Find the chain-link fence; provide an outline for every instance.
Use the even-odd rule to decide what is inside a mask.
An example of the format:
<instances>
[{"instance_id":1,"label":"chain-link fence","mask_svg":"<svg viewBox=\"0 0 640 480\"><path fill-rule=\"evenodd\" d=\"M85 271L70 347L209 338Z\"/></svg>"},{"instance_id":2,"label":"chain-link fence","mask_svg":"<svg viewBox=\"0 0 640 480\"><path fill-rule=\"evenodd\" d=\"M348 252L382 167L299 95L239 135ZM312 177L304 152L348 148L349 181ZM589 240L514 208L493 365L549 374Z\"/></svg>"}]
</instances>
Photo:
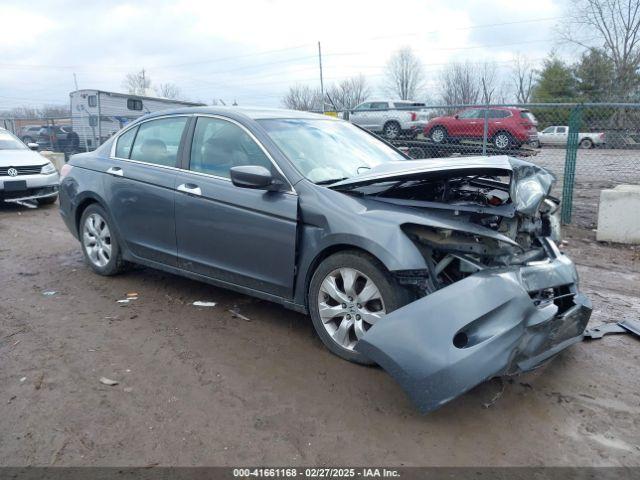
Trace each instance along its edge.
<instances>
[{"instance_id":1,"label":"chain-link fence","mask_svg":"<svg viewBox=\"0 0 640 480\"><path fill-rule=\"evenodd\" d=\"M348 111L325 112L369 129L415 158L505 154L524 158L552 171L558 180L552 193L563 200L562 221L588 228L595 228L600 190L624 183L640 184L640 104L573 104L479 105L432 106L416 102L372 101L363 103ZM13 132L27 143L35 142L43 149L72 153L93 150L135 117L83 115L79 114L68 117L30 119L0 118L0 126Z\"/></svg>"},{"instance_id":2,"label":"chain-link fence","mask_svg":"<svg viewBox=\"0 0 640 480\"><path fill-rule=\"evenodd\" d=\"M552 192L563 201L562 215L564 223L572 223L588 228L595 228L600 191L622 183L640 183L640 104L575 104L563 103L549 104L433 106L412 102L377 101L364 103L349 111L329 112L372 131L406 152L413 158L428 158L448 156L491 155L508 155L525 158L553 172L558 180Z\"/></svg>"}]
</instances>

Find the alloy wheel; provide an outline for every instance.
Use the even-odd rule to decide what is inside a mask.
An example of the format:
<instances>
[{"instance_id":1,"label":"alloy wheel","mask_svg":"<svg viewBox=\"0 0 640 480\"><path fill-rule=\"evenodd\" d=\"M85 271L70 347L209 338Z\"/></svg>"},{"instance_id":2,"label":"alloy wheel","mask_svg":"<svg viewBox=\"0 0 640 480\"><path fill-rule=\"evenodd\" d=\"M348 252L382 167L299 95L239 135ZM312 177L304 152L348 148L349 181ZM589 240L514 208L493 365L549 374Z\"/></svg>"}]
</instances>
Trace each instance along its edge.
<instances>
[{"instance_id":1,"label":"alloy wheel","mask_svg":"<svg viewBox=\"0 0 640 480\"><path fill-rule=\"evenodd\" d=\"M398 137L399 135L399 127L397 124L393 123L389 123L389 124L385 126L385 128L384 132L386 137L390 139L394 139Z\"/></svg>"},{"instance_id":2,"label":"alloy wheel","mask_svg":"<svg viewBox=\"0 0 640 480\"><path fill-rule=\"evenodd\" d=\"M327 275L321 284L318 299L319 314L324 327L335 343L348 350L353 350L357 342L371 326L375 324L387 312L379 289L371 279L358 270L351 268L341 268L333 271Z\"/></svg>"},{"instance_id":3,"label":"alloy wheel","mask_svg":"<svg viewBox=\"0 0 640 480\"><path fill-rule=\"evenodd\" d=\"M431 140L436 143L440 143L444 141L444 131L440 128L435 128L431 133Z\"/></svg>"},{"instance_id":4,"label":"alloy wheel","mask_svg":"<svg viewBox=\"0 0 640 480\"><path fill-rule=\"evenodd\" d=\"M500 133L495 137L494 142L495 146L499 149L505 149L509 146L510 142L510 139L508 135L503 133Z\"/></svg>"},{"instance_id":5,"label":"alloy wheel","mask_svg":"<svg viewBox=\"0 0 640 480\"><path fill-rule=\"evenodd\" d=\"M112 253L112 240L110 231L108 225L102 216L97 213L93 213L86 218L83 228L83 233L82 240L84 248L90 261L97 267L104 267L110 261Z\"/></svg>"}]
</instances>

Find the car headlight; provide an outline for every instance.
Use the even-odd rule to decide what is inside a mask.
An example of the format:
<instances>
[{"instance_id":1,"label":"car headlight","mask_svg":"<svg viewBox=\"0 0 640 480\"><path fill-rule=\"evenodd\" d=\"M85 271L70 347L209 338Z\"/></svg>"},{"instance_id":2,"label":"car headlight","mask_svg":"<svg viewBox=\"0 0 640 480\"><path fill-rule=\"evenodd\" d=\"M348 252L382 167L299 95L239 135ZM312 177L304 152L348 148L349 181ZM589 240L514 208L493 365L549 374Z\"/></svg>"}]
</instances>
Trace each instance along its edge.
<instances>
[{"instance_id":1,"label":"car headlight","mask_svg":"<svg viewBox=\"0 0 640 480\"><path fill-rule=\"evenodd\" d=\"M57 171L54 165L49 161L48 163L42 166L41 170L41 174L51 174L56 172Z\"/></svg>"}]
</instances>

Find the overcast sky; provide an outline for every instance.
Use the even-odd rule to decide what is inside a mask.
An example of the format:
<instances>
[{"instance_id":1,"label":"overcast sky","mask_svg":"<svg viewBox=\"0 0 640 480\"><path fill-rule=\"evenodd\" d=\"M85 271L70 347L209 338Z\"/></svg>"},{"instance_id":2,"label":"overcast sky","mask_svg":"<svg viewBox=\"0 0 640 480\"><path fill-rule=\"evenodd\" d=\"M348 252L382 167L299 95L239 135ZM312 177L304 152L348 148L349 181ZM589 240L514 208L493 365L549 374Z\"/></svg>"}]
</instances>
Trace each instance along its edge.
<instances>
[{"instance_id":1,"label":"overcast sky","mask_svg":"<svg viewBox=\"0 0 640 480\"><path fill-rule=\"evenodd\" d=\"M48 1L38 0L22 1L0 0L0 109L23 105L59 104L68 102L68 93L74 89L73 73L76 72L79 87L123 92L122 79L128 73L144 69L154 84L170 82L178 85L188 99L210 103L213 98L244 105L278 106L289 85L301 82L319 86L317 40L322 42L325 85L359 73L365 74L377 97L385 93L379 88L385 63L392 52L405 45L412 46L423 62L427 76L427 96L435 97L438 73L444 63L453 60L494 61L505 76L514 54L520 52L539 62L554 47L565 57L576 53L560 48L554 28L560 21L565 8L563 0L516 1L512 0L451 0L446 2L425 0L377 1L322 0L220 1L146 1L126 2Z\"/></svg>"}]
</instances>

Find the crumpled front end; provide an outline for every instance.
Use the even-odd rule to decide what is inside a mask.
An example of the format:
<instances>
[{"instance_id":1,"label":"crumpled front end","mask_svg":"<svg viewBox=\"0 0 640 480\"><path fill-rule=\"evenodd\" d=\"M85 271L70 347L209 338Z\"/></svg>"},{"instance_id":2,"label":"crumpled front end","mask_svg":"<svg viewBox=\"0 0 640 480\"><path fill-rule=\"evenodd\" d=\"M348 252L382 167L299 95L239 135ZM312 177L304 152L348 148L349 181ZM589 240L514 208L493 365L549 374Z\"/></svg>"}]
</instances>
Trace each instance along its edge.
<instances>
[{"instance_id":1,"label":"crumpled front end","mask_svg":"<svg viewBox=\"0 0 640 480\"><path fill-rule=\"evenodd\" d=\"M512 374L533 369L572 344L581 340L591 313L591 303L578 289L576 269L572 262L557 250L552 241L547 241L553 255L546 260L523 265L481 270L434 292L391 313L371 328L357 344L356 349L381 366L397 380L423 413L433 410L491 377Z\"/></svg>"}]
</instances>

